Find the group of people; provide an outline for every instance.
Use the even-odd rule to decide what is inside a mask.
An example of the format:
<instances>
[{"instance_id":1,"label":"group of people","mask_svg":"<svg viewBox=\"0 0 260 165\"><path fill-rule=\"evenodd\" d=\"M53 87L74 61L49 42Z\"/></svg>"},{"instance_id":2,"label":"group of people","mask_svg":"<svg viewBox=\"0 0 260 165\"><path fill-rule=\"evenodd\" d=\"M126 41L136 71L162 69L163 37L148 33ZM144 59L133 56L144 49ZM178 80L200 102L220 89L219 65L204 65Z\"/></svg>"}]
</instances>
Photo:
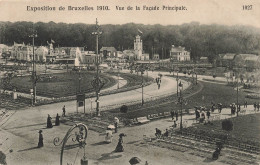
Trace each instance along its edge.
<instances>
[{"instance_id":1,"label":"group of people","mask_svg":"<svg viewBox=\"0 0 260 165\"><path fill-rule=\"evenodd\" d=\"M38 145L39 149L41 147L43 147L43 139L42 130L39 130L39 140ZM47 122L47 128L51 128L53 127L52 120L52 116L51 118L49 114L48 113ZM60 117L58 113L57 112L55 123L56 126L59 126L60 124ZM63 114L61 115L64 116L65 116L66 111L65 108L65 104L62 109Z\"/></svg>"},{"instance_id":2,"label":"group of people","mask_svg":"<svg viewBox=\"0 0 260 165\"><path fill-rule=\"evenodd\" d=\"M167 128L163 134L162 135L162 131L159 129L157 128L155 129L156 133L155 131L155 136L158 138L163 137L161 136L168 137L169 136L169 132Z\"/></svg>"},{"instance_id":3,"label":"group of people","mask_svg":"<svg viewBox=\"0 0 260 165\"><path fill-rule=\"evenodd\" d=\"M207 110L201 110L201 112L197 109L195 109L195 118L197 122L199 120L200 123L204 123L202 122L206 121L206 117L207 115L207 119L209 119L211 114L211 113L209 109Z\"/></svg>"},{"instance_id":4,"label":"group of people","mask_svg":"<svg viewBox=\"0 0 260 165\"><path fill-rule=\"evenodd\" d=\"M52 119L48 113L47 122L47 128L52 128L53 127L51 119ZM60 117L58 113L57 112L55 123L56 126L59 126L60 124Z\"/></svg>"},{"instance_id":5,"label":"group of people","mask_svg":"<svg viewBox=\"0 0 260 165\"><path fill-rule=\"evenodd\" d=\"M240 104L239 106L238 104L236 108L236 104L234 103L230 105L231 111L231 115L233 115L237 112L240 112L241 108Z\"/></svg>"}]
</instances>

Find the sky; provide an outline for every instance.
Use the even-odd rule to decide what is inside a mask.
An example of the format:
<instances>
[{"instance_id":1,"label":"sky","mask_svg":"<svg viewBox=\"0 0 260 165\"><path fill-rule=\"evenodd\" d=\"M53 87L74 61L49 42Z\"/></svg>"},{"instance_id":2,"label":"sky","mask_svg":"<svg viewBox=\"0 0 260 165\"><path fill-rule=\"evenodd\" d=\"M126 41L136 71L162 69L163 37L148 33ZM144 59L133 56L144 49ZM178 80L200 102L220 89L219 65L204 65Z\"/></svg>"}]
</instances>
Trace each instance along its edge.
<instances>
[{"instance_id":1,"label":"sky","mask_svg":"<svg viewBox=\"0 0 260 165\"><path fill-rule=\"evenodd\" d=\"M260 0L0 0L0 21L9 21L13 22L18 21L47 22L52 21L58 23L58 22L71 23L79 23L94 24L97 17L100 24L123 24L132 22L136 23L147 24L178 25L185 23L198 22L202 24L211 24L236 25L248 25L260 28ZM43 6L55 7L56 11L33 11L30 7L45 7ZM87 6L94 10L76 11L68 11L68 6L79 7ZM185 10L163 10L163 6L168 6L173 7L177 6ZM108 6L109 11L103 10L97 10L97 6ZM144 10L144 6L155 8L158 10ZM116 6L124 7L124 10L117 10ZM133 7L133 10L127 10L128 6ZM59 7L64 7L66 10L59 10ZM245 10L244 4L250 10ZM136 10L136 6L140 7L140 10Z\"/></svg>"}]
</instances>

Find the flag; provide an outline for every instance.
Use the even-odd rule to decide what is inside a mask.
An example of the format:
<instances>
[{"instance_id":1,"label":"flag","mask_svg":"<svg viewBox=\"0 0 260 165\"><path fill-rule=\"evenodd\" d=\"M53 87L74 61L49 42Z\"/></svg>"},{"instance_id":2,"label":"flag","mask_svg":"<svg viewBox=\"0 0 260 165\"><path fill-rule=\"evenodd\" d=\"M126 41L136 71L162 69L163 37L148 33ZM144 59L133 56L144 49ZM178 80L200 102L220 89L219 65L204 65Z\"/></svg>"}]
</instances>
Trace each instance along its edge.
<instances>
[{"instance_id":1,"label":"flag","mask_svg":"<svg viewBox=\"0 0 260 165\"><path fill-rule=\"evenodd\" d=\"M142 34L144 33L138 29L138 32Z\"/></svg>"},{"instance_id":2,"label":"flag","mask_svg":"<svg viewBox=\"0 0 260 165\"><path fill-rule=\"evenodd\" d=\"M51 39L51 43L55 43L55 41Z\"/></svg>"}]
</instances>

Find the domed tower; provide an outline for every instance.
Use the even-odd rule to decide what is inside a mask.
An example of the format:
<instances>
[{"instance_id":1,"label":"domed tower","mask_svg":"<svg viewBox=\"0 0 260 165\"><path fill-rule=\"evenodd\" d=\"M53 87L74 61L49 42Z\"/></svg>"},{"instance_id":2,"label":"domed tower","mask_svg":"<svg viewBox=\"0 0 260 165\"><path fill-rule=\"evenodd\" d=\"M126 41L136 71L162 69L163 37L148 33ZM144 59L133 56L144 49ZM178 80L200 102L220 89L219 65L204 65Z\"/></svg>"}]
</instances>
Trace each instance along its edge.
<instances>
[{"instance_id":1,"label":"domed tower","mask_svg":"<svg viewBox=\"0 0 260 165\"><path fill-rule=\"evenodd\" d=\"M143 50L141 37L138 35L137 35L135 40L134 41L134 47L135 55L137 60L141 60L141 58Z\"/></svg>"}]
</instances>

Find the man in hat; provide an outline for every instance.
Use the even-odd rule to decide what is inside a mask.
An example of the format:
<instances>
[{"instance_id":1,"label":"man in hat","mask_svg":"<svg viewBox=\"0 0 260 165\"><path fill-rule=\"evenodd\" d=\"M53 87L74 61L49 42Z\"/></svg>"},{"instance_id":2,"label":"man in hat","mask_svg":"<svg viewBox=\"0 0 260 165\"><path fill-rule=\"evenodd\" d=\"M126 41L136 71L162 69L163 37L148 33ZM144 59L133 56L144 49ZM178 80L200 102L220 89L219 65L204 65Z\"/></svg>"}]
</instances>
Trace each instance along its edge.
<instances>
[{"instance_id":1,"label":"man in hat","mask_svg":"<svg viewBox=\"0 0 260 165\"><path fill-rule=\"evenodd\" d=\"M39 137L38 148L43 147L43 139L42 130L39 130Z\"/></svg>"}]
</instances>

